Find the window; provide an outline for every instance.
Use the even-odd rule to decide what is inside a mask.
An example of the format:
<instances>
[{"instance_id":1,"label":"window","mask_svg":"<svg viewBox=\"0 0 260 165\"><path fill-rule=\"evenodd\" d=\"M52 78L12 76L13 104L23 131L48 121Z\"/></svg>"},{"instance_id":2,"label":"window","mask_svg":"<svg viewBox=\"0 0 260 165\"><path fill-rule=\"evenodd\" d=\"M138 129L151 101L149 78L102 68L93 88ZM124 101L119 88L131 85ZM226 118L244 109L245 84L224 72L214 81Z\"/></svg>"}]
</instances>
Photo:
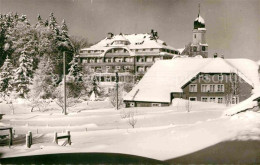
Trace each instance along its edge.
<instances>
[{"instance_id":1,"label":"window","mask_svg":"<svg viewBox=\"0 0 260 165\"><path fill-rule=\"evenodd\" d=\"M192 101L197 101L197 97L189 97L189 100Z\"/></svg>"},{"instance_id":2,"label":"window","mask_svg":"<svg viewBox=\"0 0 260 165\"><path fill-rule=\"evenodd\" d=\"M223 75L218 75L218 81L223 81Z\"/></svg>"},{"instance_id":3,"label":"window","mask_svg":"<svg viewBox=\"0 0 260 165\"><path fill-rule=\"evenodd\" d=\"M195 84L190 84L189 87L189 92L197 92L197 85Z\"/></svg>"},{"instance_id":4,"label":"window","mask_svg":"<svg viewBox=\"0 0 260 165\"><path fill-rule=\"evenodd\" d=\"M130 68L130 66L124 66L124 68L125 70L129 70Z\"/></svg>"},{"instance_id":5,"label":"window","mask_svg":"<svg viewBox=\"0 0 260 165\"><path fill-rule=\"evenodd\" d=\"M106 66L107 71L109 69L111 69L111 66Z\"/></svg>"},{"instance_id":6,"label":"window","mask_svg":"<svg viewBox=\"0 0 260 165\"><path fill-rule=\"evenodd\" d=\"M223 103L223 98L219 97L221 98L218 98L218 103Z\"/></svg>"},{"instance_id":7,"label":"window","mask_svg":"<svg viewBox=\"0 0 260 165\"><path fill-rule=\"evenodd\" d=\"M155 56L154 61L156 61L160 60L160 57L156 57Z\"/></svg>"},{"instance_id":8,"label":"window","mask_svg":"<svg viewBox=\"0 0 260 165\"><path fill-rule=\"evenodd\" d=\"M135 103L134 102L130 102L130 107L135 107Z\"/></svg>"},{"instance_id":9,"label":"window","mask_svg":"<svg viewBox=\"0 0 260 165\"><path fill-rule=\"evenodd\" d=\"M201 85L201 92L208 92L208 85Z\"/></svg>"},{"instance_id":10,"label":"window","mask_svg":"<svg viewBox=\"0 0 260 165\"><path fill-rule=\"evenodd\" d=\"M232 104L238 104L239 103L239 99L238 96L234 96L232 99Z\"/></svg>"},{"instance_id":11,"label":"window","mask_svg":"<svg viewBox=\"0 0 260 165\"><path fill-rule=\"evenodd\" d=\"M193 51L196 52L197 51L197 47L193 47Z\"/></svg>"},{"instance_id":12,"label":"window","mask_svg":"<svg viewBox=\"0 0 260 165\"><path fill-rule=\"evenodd\" d=\"M107 58L105 61L108 63L112 62L111 61L111 58Z\"/></svg>"},{"instance_id":13,"label":"window","mask_svg":"<svg viewBox=\"0 0 260 165\"><path fill-rule=\"evenodd\" d=\"M207 82L208 81L210 81L209 75L203 75L203 80Z\"/></svg>"},{"instance_id":14,"label":"window","mask_svg":"<svg viewBox=\"0 0 260 165\"><path fill-rule=\"evenodd\" d=\"M210 102L215 102L215 97L210 97Z\"/></svg>"},{"instance_id":15,"label":"window","mask_svg":"<svg viewBox=\"0 0 260 165\"><path fill-rule=\"evenodd\" d=\"M210 85L210 92L215 92L215 85Z\"/></svg>"},{"instance_id":16,"label":"window","mask_svg":"<svg viewBox=\"0 0 260 165\"><path fill-rule=\"evenodd\" d=\"M139 67L137 68L138 72L144 72L144 67Z\"/></svg>"},{"instance_id":17,"label":"window","mask_svg":"<svg viewBox=\"0 0 260 165\"><path fill-rule=\"evenodd\" d=\"M110 82L111 81L111 77L106 77L106 82Z\"/></svg>"},{"instance_id":18,"label":"window","mask_svg":"<svg viewBox=\"0 0 260 165\"><path fill-rule=\"evenodd\" d=\"M121 66L116 66L116 69L121 69Z\"/></svg>"},{"instance_id":19,"label":"window","mask_svg":"<svg viewBox=\"0 0 260 165\"><path fill-rule=\"evenodd\" d=\"M147 57L146 62L152 62L153 61L152 57Z\"/></svg>"},{"instance_id":20,"label":"window","mask_svg":"<svg viewBox=\"0 0 260 165\"><path fill-rule=\"evenodd\" d=\"M162 105L159 103L152 103L152 107L160 107Z\"/></svg>"},{"instance_id":21,"label":"window","mask_svg":"<svg viewBox=\"0 0 260 165\"><path fill-rule=\"evenodd\" d=\"M218 85L217 86L217 92L224 92L224 85L222 84Z\"/></svg>"},{"instance_id":22,"label":"window","mask_svg":"<svg viewBox=\"0 0 260 165\"><path fill-rule=\"evenodd\" d=\"M115 62L122 62L124 60L121 58L115 58Z\"/></svg>"},{"instance_id":23,"label":"window","mask_svg":"<svg viewBox=\"0 0 260 165\"><path fill-rule=\"evenodd\" d=\"M208 102L208 98L206 97L202 97L201 101L204 102Z\"/></svg>"},{"instance_id":24,"label":"window","mask_svg":"<svg viewBox=\"0 0 260 165\"><path fill-rule=\"evenodd\" d=\"M204 46L202 46L202 51L206 51L206 47Z\"/></svg>"}]
</instances>

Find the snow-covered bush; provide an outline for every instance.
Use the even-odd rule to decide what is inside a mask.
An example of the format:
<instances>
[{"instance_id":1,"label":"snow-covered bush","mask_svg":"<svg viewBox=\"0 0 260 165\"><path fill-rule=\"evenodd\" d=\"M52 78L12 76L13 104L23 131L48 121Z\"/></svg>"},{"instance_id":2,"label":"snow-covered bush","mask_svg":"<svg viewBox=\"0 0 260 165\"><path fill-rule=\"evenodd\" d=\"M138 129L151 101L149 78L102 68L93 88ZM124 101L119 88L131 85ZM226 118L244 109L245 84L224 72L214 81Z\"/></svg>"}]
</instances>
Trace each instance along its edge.
<instances>
[{"instance_id":1,"label":"snow-covered bush","mask_svg":"<svg viewBox=\"0 0 260 165\"><path fill-rule=\"evenodd\" d=\"M123 106L124 105L123 98L123 88L124 87L120 86L118 88L118 92L115 87L111 93L109 93L109 100L114 107L118 106L117 105L117 103L119 108Z\"/></svg>"},{"instance_id":2,"label":"snow-covered bush","mask_svg":"<svg viewBox=\"0 0 260 165\"><path fill-rule=\"evenodd\" d=\"M54 94L53 94L55 99L54 100L57 105L62 109L62 113L63 113L65 109L64 104L64 87L63 83L59 83L61 84L55 89ZM77 104L81 102L80 98L81 94L79 97L74 97L74 93L73 89L69 88L66 88L66 107L68 108L73 107Z\"/></svg>"},{"instance_id":3,"label":"snow-covered bush","mask_svg":"<svg viewBox=\"0 0 260 165\"><path fill-rule=\"evenodd\" d=\"M133 127L131 128L135 128L135 126L137 122L137 112L135 111L129 111L130 113L130 115L128 119L128 123Z\"/></svg>"}]
</instances>

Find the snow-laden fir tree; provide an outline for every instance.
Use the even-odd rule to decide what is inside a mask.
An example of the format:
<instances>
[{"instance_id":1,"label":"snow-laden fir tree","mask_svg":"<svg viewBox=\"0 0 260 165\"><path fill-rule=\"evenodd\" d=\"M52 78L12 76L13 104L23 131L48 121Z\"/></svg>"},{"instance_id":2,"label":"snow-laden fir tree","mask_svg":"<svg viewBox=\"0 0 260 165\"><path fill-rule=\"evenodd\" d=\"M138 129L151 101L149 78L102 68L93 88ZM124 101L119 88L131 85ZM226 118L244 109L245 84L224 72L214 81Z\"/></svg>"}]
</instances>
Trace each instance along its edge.
<instances>
[{"instance_id":1,"label":"snow-laden fir tree","mask_svg":"<svg viewBox=\"0 0 260 165\"><path fill-rule=\"evenodd\" d=\"M40 58L40 61L38 65L38 69L35 71L33 79L32 84L30 87L30 97L32 97L38 99L47 99L52 98L52 94L55 88L55 76L53 73L53 67L49 57L47 56L43 56L45 57Z\"/></svg>"},{"instance_id":2,"label":"snow-laden fir tree","mask_svg":"<svg viewBox=\"0 0 260 165\"><path fill-rule=\"evenodd\" d=\"M83 76L81 64L80 64L78 59L77 57L73 57L73 59L69 64L70 66L68 75L70 79L71 79L75 82L77 83L82 82L82 76Z\"/></svg>"},{"instance_id":3,"label":"snow-laden fir tree","mask_svg":"<svg viewBox=\"0 0 260 165\"><path fill-rule=\"evenodd\" d=\"M60 27L60 32L58 45L60 50L67 50L65 51L71 50L72 47L70 39L68 35L68 28L64 19L63 20Z\"/></svg>"},{"instance_id":4,"label":"snow-laden fir tree","mask_svg":"<svg viewBox=\"0 0 260 165\"><path fill-rule=\"evenodd\" d=\"M15 71L14 76L14 80L15 90L18 94L19 96L24 98L29 91L29 85L31 84L33 76L33 68L32 66L33 60L29 55L25 54L25 51L22 51L22 52L19 59L19 66Z\"/></svg>"},{"instance_id":5,"label":"snow-laden fir tree","mask_svg":"<svg viewBox=\"0 0 260 165\"><path fill-rule=\"evenodd\" d=\"M37 44L35 36L33 29L29 23L25 15L23 15L18 18L18 21L14 28L10 29L9 34L7 37L11 42L11 48L14 50L12 54L12 58L15 65L16 63L16 68L19 64L19 58L23 51L28 56L30 56L35 59L36 58L36 54ZM34 67L36 66L35 64Z\"/></svg>"},{"instance_id":6,"label":"snow-laden fir tree","mask_svg":"<svg viewBox=\"0 0 260 165\"><path fill-rule=\"evenodd\" d=\"M13 66L10 59L8 58L10 57L7 57L3 65L0 70L1 70L0 75L0 91L1 95L5 97L6 96L10 95L11 91L12 93L13 85L13 75L14 71L13 70Z\"/></svg>"}]
</instances>

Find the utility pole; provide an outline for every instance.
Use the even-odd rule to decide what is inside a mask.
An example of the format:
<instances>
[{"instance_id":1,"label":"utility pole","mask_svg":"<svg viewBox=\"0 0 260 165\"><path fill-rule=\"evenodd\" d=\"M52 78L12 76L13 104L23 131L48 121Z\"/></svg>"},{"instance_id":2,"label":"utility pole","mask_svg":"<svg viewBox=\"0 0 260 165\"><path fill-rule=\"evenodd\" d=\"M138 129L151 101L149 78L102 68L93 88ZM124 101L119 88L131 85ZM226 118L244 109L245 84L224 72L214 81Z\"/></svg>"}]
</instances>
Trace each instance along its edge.
<instances>
[{"instance_id":1,"label":"utility pole","mask_svg":"<svg viewBox=\"0 0 260 165\"><path fill-rule=\"evenodd\" d=\"M116 110L120 109L118 107L118 80L119 82L118 72L116 72Z\"/></svg>"},{"instance_id":2,"label":"utility pole","mask_svg":"<svg viewBox=\"0 0 260 165\"><path fill-rule=\"evenodd\" d=\"M64 115L67 115L66 108L67 108L66 105L66 55L64 50L63 55L63 68L64 82Z\"/></svg>"}]
</instances>

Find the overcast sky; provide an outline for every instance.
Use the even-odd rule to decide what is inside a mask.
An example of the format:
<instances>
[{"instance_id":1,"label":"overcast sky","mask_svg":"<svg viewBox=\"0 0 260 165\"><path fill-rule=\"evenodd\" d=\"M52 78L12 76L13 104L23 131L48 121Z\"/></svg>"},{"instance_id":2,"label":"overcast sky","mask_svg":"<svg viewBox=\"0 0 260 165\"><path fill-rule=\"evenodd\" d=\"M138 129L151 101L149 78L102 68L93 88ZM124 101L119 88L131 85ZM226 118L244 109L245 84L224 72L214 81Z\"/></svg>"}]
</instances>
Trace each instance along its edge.
<instances>
[{"instance_id":1,"label":"overcast sky","mask_svg":"<svg viewBox=\"0 0 260 165\"><path fill-rule=\"evenodd\" d=\"M260 0L0 0L0 12L3 14L10 12L17 12L20 14L26 14L31 22L36 23L38 13L45 20L52 11L60 23L64 18L69 26L70 35L82 36L88 38L89 42L94 43L106 37L107 32L118 34L121 32L126 34L137 33L146 33L153 29L157 30L160 38L168 44L176 48L182 48L186 44L192 40L193 21L197 17L198 11L198 5L200 2L201 10L201 16L205 19L207 31L207 40L209 47L209 57L212 57L213 53L217 53L223 55L227 58L249 58L255 60L260 60Z\"/></svg>"}]
</instances>

